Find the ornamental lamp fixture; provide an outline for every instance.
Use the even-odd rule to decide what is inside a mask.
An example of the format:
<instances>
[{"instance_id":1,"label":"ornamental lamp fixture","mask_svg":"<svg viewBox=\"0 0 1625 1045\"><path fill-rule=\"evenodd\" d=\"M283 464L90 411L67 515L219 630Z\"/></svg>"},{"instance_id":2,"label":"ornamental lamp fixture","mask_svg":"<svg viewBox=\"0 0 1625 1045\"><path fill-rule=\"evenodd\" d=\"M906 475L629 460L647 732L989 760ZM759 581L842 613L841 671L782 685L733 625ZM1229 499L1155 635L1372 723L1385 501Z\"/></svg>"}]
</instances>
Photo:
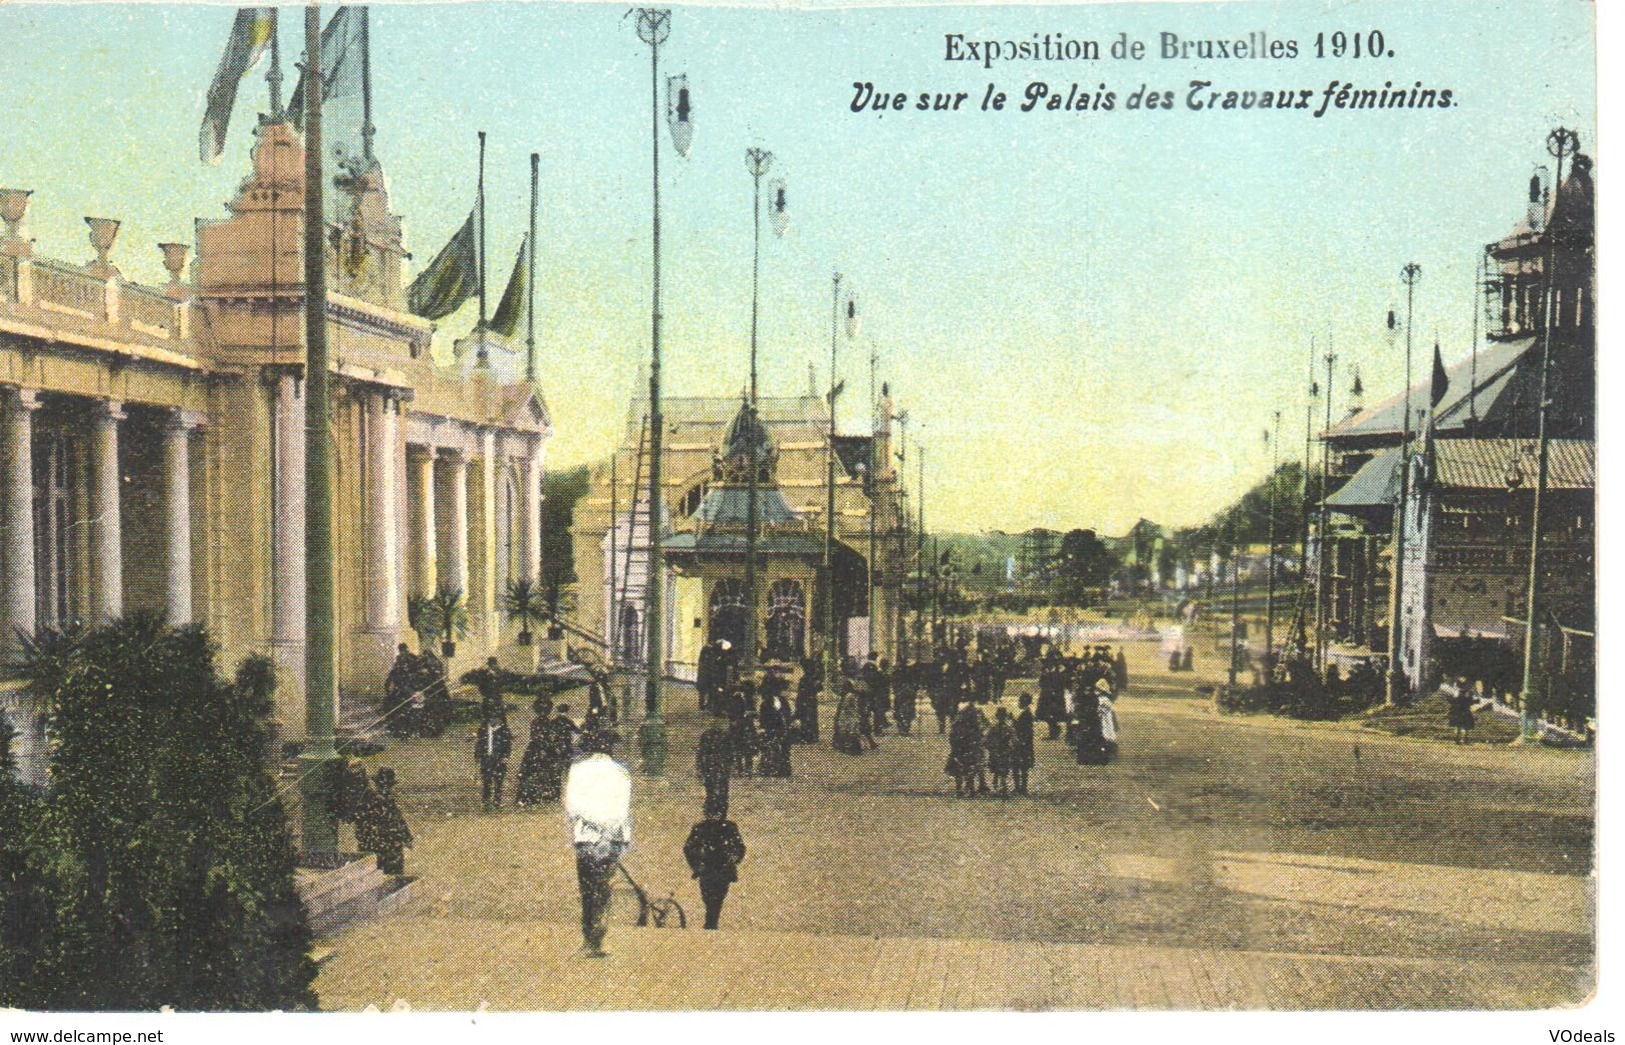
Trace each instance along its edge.
<instances>
[{"instance_id":1,"label":"ornamental lamp fixture","mask_svg":"<svg viewBox=\"0 0 1625 1045\"><path fill-rule=\"evenodd\" d=\"M770 222L776 236L783 237L789 228L789 218L786 199L786 186L783 178L776 178L769 183L770 207Z\"/></svg>"},{"instance_id":2,"label":"ornamental lamp fixture","mask_svg":"<svg viewBox=\"0 0 1625 1045\"><path fill-rule=\"evenodd\" d=\"M846 307L846 331L849 339L856 339L861 327L861 319L857 308L856 295L851 295L848 299Z\"/></svg>"},{"instance_id":3,"label":"ornamental lamp fixture","mask_svg":"<svg viewBox=\"0 0 1625 1045\"><path fill-rule=\"evenodd\" d=\"M675 150L682 157L687 158L692 147L693 127L693 112L686 73L668 77L668 121Z\"/></svg>"}]
</instances>

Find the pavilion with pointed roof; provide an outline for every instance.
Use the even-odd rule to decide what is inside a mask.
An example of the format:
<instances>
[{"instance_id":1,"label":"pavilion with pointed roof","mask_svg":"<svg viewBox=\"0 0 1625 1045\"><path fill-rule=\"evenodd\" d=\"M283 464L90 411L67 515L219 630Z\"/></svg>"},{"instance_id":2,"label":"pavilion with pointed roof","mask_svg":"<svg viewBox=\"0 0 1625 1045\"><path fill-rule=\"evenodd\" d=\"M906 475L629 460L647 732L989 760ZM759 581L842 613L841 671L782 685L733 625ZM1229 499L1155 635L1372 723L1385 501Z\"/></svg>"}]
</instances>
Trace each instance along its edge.
<instances>
[{"instance_id":1,"label":"pavilion with pointed roof","mask_svg":"<svg viewBox=\"0 0 1625 1045\"><path fill-rule=\"evenodd\" d=\"M1576 154L1555 206L1537 178L1531 186L1529 209L1508 235L1485 246L1482 278L1484 341L1444 368L1445 387L1435 407L1431 377L1368 408L1354 410L1323 433L1330 462L1325 530L1315 540L1326 556L1324 610L1334 652L1348 661L1386 656L1391 613L1399 611L1399 665L1413 690L1487 657L1480 649L1464 660L1457 654L1473 642L1492 641L1521 658L1536 461L1543 364L1547 381L1549 454L1546 514L1550 542L1547 604L1562 613L1552 634L1589 636L1593 621L1595 454L1594 205L1589 158ZM1408 493L1402 576L1394 596L1394 522L1402 492ZM1406 403L1410 403L1410 482L1401 471ZM1548 288L1544 270L1553 263L1557 286ZM1428 346L1416 345L1425 373Z\"/></svg>"},{"instance_id":2,"label":"pavilion with pointed roof","mask_svg":"<svg viewBox=\"0 0 1625 1045\"><path fill-rule=\"evenodd\" d=\"M833 578L823 576L827 477L830 449L827 404L811 389L806 396L760 396L754 409L743 398L675 397L665 400L668 516L664 550L669 577L669 673L690 677L705 642L724 638L739 649L746 640L745 571L751 468L757 468L757 641L769 660L794 660L811 653L819 637L822 599L833 592L841 649L859 657L872 649L891 655L902 629L901 589L916 543L904 538L906 520L891 439L892 409L889 396L882 396L871 432L835 436L836 507ZM625 659L637 659L643 646L643 595L647 577L647 402L632 398L625 438L613 458L593 468L589 491L576 507L573 529L582 627L609 637Z\"/></svg>"}]
</instances>

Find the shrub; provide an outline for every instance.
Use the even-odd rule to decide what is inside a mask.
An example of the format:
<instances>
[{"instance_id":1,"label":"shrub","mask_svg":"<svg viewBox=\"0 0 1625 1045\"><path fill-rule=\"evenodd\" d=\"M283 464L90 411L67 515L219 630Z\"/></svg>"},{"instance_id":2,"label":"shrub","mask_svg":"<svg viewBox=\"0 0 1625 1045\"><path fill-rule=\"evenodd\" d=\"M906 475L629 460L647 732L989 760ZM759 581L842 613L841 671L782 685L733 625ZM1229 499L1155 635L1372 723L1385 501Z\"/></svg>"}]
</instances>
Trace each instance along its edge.
<instances>
[{"instance_id":1,"label":"shrub","mask_svg":"<svg viewBox=\"0 0 1625 1045\"><path fill-rule=\"evenodd\" d=\"M11 996L25 997L36 991L38 943L52 931L51 906L44 891L36 846L42 807L41 798L15 779L11 745L15 734L5 717L0 714L0 1005L7 1004Z\"/></svg>"},{"instance_id":2,"label":"shrub","mask_svg":"<svg viewBox=\"0 0 1625 1045\"><path fill-rule=\"evenodd\" d=\"M169 630L152 617L131 617L87 634L46 634L32 643L27 671L34 692L47 708L55 745L50 762L51 782L28 846L27 861L41 869L40 887L55 913L50 933L36 936L22 960L32 973L20 981L0 982L0 1000L30 1009L149 1010L165 1005L194 1010L312 1009L314 967L306 954L311 936L293 884L294 851L268 762L267 718L275 671L264 657L249 658L229 684L215 671L214 650L200 626ZM8 832L0 854L12 857Z\"/></svg>"}]
</instances>

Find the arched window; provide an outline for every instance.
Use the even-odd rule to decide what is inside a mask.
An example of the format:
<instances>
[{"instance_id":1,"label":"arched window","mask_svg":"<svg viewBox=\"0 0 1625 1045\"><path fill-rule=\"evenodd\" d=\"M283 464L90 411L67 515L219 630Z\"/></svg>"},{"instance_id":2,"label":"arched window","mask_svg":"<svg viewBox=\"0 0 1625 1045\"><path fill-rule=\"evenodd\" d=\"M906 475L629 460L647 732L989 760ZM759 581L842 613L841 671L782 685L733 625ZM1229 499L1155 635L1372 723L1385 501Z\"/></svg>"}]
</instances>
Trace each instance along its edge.
<instances>
[{"instance_id":1,"label":"arched window","mask_svg":"<svg viewBox=\"0 0 1625 1045\"><path fill-rule=\"evenodd\" d=\"M747 605L744 586L741 581L729 578L718 581L713 587L709 604L709 619L708 638L713 641L720 639L730 642L735 650L743 650L746 639L746 615Z\"/></svg>"},{"instance_id":2,"label":"arched window","mask_svg":"<svg viewBox=\"0 0 1625 1045\"><path fill-rule=\"evenodd\" d=\"M769 608L767 624L767 655L768 659L797 660L805 655L806 619L805 594L800 580L785 578L774 581L769 589Z\"/></svg>"},{"instance_id":3,"label":"arched window","mask_svg":"<svg viewBox=\"0 0 1625 1045\"><path fill-rule=\"evenodd\" d=\"M513 471L509 468L503 470L502 487L502 512L503 528L497 543L499 552L498 575L506 580L519 579L524 559L520 551L522 535L518 511L519 502Z\"/></svg>"},{"instance_id":4,"label":"arched window","mask_svg":"<svg viewBox=\"0 0 1625 1045\"><path fill-rule=\"evenodd\" d=\"M617 637L621 658L626 661L640 661L643 656L640 616L637 608L629 603L623 603L620 609L620 618Z\"/></svg>"}]
</instances>

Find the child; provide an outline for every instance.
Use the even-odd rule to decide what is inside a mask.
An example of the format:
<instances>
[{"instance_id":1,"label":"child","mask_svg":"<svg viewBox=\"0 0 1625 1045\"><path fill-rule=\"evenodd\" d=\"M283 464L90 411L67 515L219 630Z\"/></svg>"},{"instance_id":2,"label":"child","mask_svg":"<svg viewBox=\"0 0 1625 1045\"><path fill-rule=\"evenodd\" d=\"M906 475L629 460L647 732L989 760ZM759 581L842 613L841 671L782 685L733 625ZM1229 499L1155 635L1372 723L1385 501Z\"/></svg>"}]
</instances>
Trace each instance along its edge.
<instances>
[{"instance_id":1,"label":"child","mask_svg":"<svg viewBox=\"0 0 1625 1045\"><path fill-rule=\"evenodd\" d=\"M718 930L720 913L730 887L738 878L737 866L745 856L745 847L737 825L727 817L727 806L720 800L707 800L704 807L704 819L694 825L684 846L684 855L694 877L698 880L705 911L704 930Z\"/></svg>"},{"instance_id":2,"label":"child","mask_svg":"<svg viewBox=\"0 0 1625 1045\"><path fill-rule=\"evenodd\" d=\"M374 775L375 791L369 798L356 823L357 844L362 851L376 853L378 868L385 874L399 876L404 874L404 851L413 845L413 835L393 796L395 773L392 768L382 767Z\"/></svg>"},{"instance_id":3,"label":"child","mask_svg":"<svg viewBox=\"0 0 1625 1045\"><path fill-rule=\"evenodd\" d=\"M987 756L988 767L992 772L994 780L994 791L1001 797L1009 797L1009 777L1015 761L1016 738L1010 723L1010 715L1004 707L997 710L995 723L988 729L984 742Z\"/></svg>"},{"instance_id":4,"label":"child","mask_svg":"<svg viewBox=\"0 0 1625 1045\"><path fill-rule=\"evenodd\" d=\"M1031 708L1033 701L1030 693L1023 692L1018 699L1019 713L1014 721L1015 749L1013 762L1014 792L1018 795L1028 795L1029 772L1035 762L1034 733L1035 721Z\"/></svg>"}]
</instances>

